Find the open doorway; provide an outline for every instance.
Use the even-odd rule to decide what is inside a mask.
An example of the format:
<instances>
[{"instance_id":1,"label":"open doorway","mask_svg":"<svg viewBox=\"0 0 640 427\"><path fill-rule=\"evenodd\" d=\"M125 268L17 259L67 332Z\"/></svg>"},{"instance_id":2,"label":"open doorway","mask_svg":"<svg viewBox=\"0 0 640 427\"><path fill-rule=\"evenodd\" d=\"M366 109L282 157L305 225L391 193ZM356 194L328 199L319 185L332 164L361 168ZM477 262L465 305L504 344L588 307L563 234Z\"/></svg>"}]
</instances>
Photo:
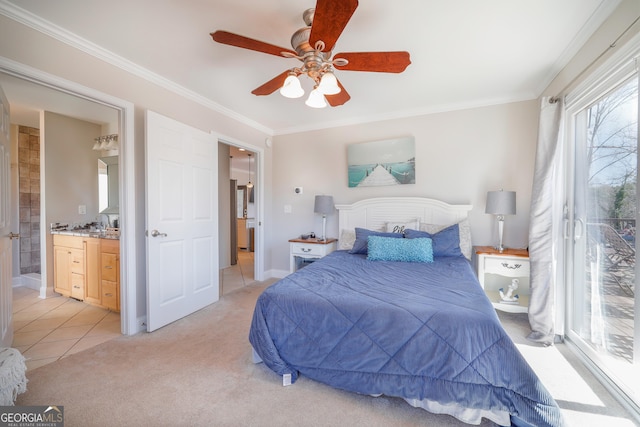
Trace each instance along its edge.
<instances>
[{"instance_id":1,"label":"open doorway","mask_svg":"<svg viewBox=\"0 0 640 427\"><path fill-rule=\"evenodd\" d=\"M257 248L256 241L256 233L258 225L257 180L257 153L247 148L231 145L225 145L225 152L228 151L228 173L222 172L227 168L221 167L220 180L228 184L228 196L221 194L220 203L226 207L221 210L228 212L227 218L221 218L221 230L226 230L229 236L228 245L221 245L220 250L228 253L220 259L228 259L228 264L221 266L221 294L223 295L248 285L256 281L255 269Z\"/></svg>"},{"instance_id":2,"label":"open doorway","mask_svg":"<svg viewBox=\"0 0 640 427\"><path fill-rule=\"evenodd\" d=\"M11 185L12 189L11 218L13 230L21 236L12 242L13 328L14 332L12 345L27 357L31 369L121 335L122 327L119 299L119 276L115 279L116 305L107 307L98 295L79 295L60 296L49 284L53 283L55 258L50 223L67 223L68 236L75 239L75 230L89 231L87 225L103 222L98 206L99 157L119 158L118 150L94 150L95 139L103 134L117 134L120 127L120 111L21 78L0 73L0 84L8 95L11 115L12 170ZM94 259L83 257L83 263L93 262L95 271L75 275L100 287L101 256L98 235L87 236L93 240ZM71 186L57 181L60 176L72 180L76 188L88 198L78 202L71 199ZM46 127L48 136L47 143L50 150L47 154L42 144ZM72 174L77 164L81 164L83 172L79 175ZM110 252L119 251L119 243L111 244Z\"/></svg>"}]
</instances>

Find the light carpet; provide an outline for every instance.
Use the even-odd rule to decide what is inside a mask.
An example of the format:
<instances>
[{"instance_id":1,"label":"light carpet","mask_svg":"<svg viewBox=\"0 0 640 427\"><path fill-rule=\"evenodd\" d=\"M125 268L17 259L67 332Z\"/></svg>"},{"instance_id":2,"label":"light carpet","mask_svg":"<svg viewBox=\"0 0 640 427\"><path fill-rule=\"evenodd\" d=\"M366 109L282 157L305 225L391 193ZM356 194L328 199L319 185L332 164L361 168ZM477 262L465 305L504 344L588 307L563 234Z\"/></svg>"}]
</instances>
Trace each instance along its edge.
<instances>
[{"instance_id":1,"label":"light carpet","mask_svg":"<svg viewBox=\"0 0 640 427\"><path fill-rule=\"evenodd\" d=\"M223 296L220 301L153 333L143 333L130 337L123 336L29 372L28 391L18 397L16 405L63 405L66 426L347 426L463 426L467 425L447 415L436 415L410 406L401 399L382 397L375 398L337 390L303 377L292 386L282 387L281 379L262 364L252 364L248 332L256 299L266 285L255 283ZM542 369L546 374L540 376L556 398L571 426L604 425L610 427L635 425L630 416L591 377L584 381L585 371L577 372L581 382L577 386L589 388L588 401L577 401L574 397L584 395L584 390L572 390L564 363L571 363L558 347L541 348L530 345L522 338L519 346L536 371ZM519 339L527 335L526 316L501 316L508 331ZM481 426L494 425L486 420Z\"/></svg>"}]
</instances>

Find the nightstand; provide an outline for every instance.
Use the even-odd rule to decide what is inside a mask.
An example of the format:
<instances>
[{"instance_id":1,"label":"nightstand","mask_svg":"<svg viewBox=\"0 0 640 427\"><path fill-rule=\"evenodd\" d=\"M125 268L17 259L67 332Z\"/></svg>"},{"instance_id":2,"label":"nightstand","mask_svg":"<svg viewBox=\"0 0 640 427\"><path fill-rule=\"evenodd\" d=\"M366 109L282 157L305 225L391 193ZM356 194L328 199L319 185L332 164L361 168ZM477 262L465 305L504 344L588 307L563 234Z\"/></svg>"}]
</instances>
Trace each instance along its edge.
<instances>
[{"instance_id":1,"label":"nightstand","mask_svg":"<svg viewBox=\"0 0 640 427\"><path fill-rule=\"evenodd\" d=\"M528 309L530 293L530 266L528 250L524 249L505 249L502 253L490 246L478 246L474 248L476 269L479 281L485 292L495 308L503 311L515 313L527 313ZM519 296L517 302L510 303L503 301L500 295L500 288L506 294L513 279L517 279L519 283L513 294Z\"/></svg>"},{"instance_id":2,"label":"nightstand","mask_svg":"<svg viewBox=\"0 0 640 427\"><path fill-rule=\"evenodd\" d=\"M289 240L290 246L290 274L312 262L323 257L336 250L337 239L333 238L329 238L323 241L314 238L304 239L297 238Z\"/></svg>"}]
</instances>

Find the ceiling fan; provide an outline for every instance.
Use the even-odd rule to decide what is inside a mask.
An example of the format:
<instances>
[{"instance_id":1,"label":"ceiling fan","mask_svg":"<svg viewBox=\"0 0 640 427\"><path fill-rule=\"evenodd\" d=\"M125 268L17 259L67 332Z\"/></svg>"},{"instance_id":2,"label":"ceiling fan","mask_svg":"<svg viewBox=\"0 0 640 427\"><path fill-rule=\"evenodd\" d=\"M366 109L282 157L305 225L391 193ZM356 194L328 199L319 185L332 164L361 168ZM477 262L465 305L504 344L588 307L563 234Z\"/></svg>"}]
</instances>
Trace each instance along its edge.
<instances>
[{"instance_id":1,"label":"ceiling fan","mask_svg":"<svg viewBox=\"0 0 640 427\"><path fill-rule=\"evenodd\" d=\"M326 101L332 106L344 105L351 97L333 73L333 69L348 71L361 71L395 73L402 73L411 62L409 53L405 51L375 52L356 52L331 54L336 42L358 6L358 0L317 0L315 9L307 9L302 16L306 26L296 31L291 38L292 50L225 31L217 31L210 34L215 42L288 58L295 58L301 61L302 65L285 71L252 91L256 96L268 95L279 89L282 95L291 98L297 98L304 94L298 76L306 75L314 81L314 88L306 102L308 106L319 108L326 106Z\"/></svg>"}]
</instances>

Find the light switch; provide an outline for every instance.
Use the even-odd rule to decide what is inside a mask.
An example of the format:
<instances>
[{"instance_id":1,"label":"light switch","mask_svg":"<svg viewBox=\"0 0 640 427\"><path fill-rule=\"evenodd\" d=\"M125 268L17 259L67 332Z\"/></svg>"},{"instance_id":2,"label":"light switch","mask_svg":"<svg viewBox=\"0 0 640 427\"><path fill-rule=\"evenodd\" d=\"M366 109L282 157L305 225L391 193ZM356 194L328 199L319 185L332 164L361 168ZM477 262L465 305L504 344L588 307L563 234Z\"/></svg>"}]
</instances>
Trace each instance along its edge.
<instances>
[{"instance_id":1,"label":"light switch","mask_svg":"<svg viewBox=\"0 0 640 427\"><path fill-rule=\"evenodd\" d=\"M290 205L284 205L284 213L292 213L292 206Z\"/></svg>"}]
</instances>

